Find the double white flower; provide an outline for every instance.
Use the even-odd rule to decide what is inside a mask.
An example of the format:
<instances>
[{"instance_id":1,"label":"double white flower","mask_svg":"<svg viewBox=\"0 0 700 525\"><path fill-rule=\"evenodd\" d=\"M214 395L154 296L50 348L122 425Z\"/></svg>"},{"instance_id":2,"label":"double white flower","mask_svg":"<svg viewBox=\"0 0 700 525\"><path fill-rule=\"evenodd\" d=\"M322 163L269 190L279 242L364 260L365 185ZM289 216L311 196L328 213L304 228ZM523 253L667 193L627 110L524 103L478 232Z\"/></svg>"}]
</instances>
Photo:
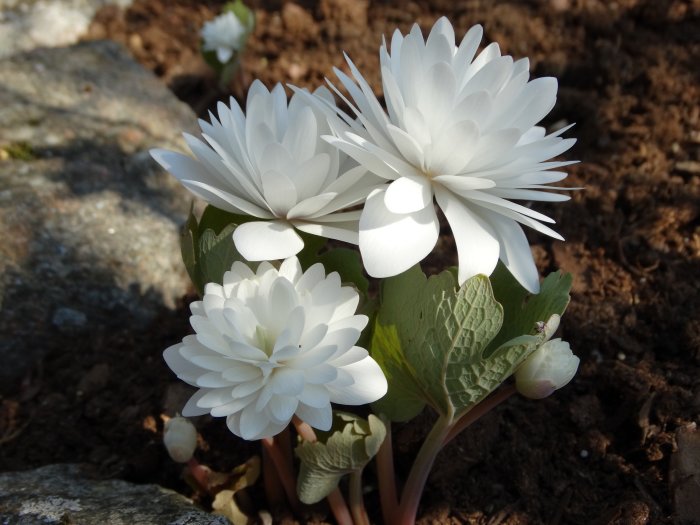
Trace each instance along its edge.
<instances>
[{"instance_id":1,"label":"double white flower","mask_svg":"<svg viewBox=\"0 0 700 525\"><path fill-rule=\"evenodd\" d=\"M201 34L203 42L202 47L204 51L215 51L217 59L221 64L227 64L234 54L242 49L248 35L253 29L252 25L246 26L232 11L228 11L205 23L201 31ZM252 23L252 16L250 20Z\"/></svg>"},{"instance_id":2,"label":"double white flower","mask_svg":"<svg viewBox=\"0 0 700 525\"><path fill-rule=\"evenodd\" d=\"M237 250L249 261L284 259L296 254L304 247L304 241L294 230L357 244L360 211L342 212L346 208L364 202L369 193L376 187L379 179L320 137L331 132L325 115L301 96L295 94L288 103L284 88L280 83L271 92L259 81L254 81L248 93L245 115L233 97L229 106L218 104L218 119L211 115L211 123L199 120L205 142L185 133L185 139L195 158L165 150L152 150L151 154L157 162L176 177L193 193L218 208L238 214L248 215L260 220L245 223L236 228L233 237ZM333 97L327 89L321 88L314 94L333 108Z\"/></svg>"},{"instance_id":3,"label":"double white flower","mask_svg":"<svg viewBox=\"0 0 700 525\"><path fill-rule=\"evenodd\" d=\"M229 430L240 437L250 440L274 436L286 427L294 415L317 429L328 430L332 422L331 402L349 405L360 405L376 401L387 392L387 382L379 366L364 349L355 345L369 318L354 314L360 298L353 288L342 286L337 272L326 276L322 264L315 264L303 273L298 260L294 257L284 261L278 271L268 262L261 263L255 273L242 263L236 262L223 278L223 286L211 283L207 285L203 300L191 304L191 323L196 332L164 352L165 361L180 379L199 388L181 412L185 417L209 413L213 416L226 416Z\"/></svg>"},{"instance_id":4,"label":"double white flower","mask_svg":"<svg viewBox=\"0 0 700 525\"><path fill-rule=\"evenodd\" d=\"M563 201L569 197L540 190L557 189L546 185L566 177L565 172L549 171L571 162L544 162L572 147L574 140L559 137L568 127L548 136L537 123L554 107L558 82L553 78L541 78L529 81L529 60L502 56L495 42L476 55L483 33L481 26L473 26L456 48L454 29L446 18L439 19L425 41L417 24L405 38L397 29L392 37L390 54L384 42L380 50L382 81L388 114L382 108L367 81L347 57L353 79L336 69L336 74L353 100L346 100L358 118L354 120L320 98L318 106L325 106L333 123L334 136L324 138L391 184L370 194L359 223L359 245L368 274L383 278L401 273L430 254L439 236L439 223L433 203L435 199L445 215L455 237L459 259L459 282L479 273L490 275L500 258L522 285L532 292L539 291L539 278L521 223L555 238L562 238L542 222L555 222L546 216L510 200Z\"/></svg>"}]
</instances>

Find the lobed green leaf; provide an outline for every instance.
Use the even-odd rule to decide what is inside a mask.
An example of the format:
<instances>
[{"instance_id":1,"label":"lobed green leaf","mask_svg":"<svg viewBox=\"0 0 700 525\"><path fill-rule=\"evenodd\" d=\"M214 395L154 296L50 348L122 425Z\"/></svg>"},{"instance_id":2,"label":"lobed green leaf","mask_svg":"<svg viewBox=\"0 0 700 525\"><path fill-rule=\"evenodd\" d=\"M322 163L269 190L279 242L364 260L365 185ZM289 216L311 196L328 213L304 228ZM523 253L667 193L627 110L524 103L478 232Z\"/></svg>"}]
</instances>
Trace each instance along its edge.
<instances>
[{"instance_id":1,"label":"lobed green leaf","mask_svg":"<svg viewBox=\"0 0 700 525\"><path fill-rule=\"evenodd\" d=\"M300 467L297 486L297 491L301 501L308 504L316 503L324 498L334 490L344 475L361 470L375 456L386 436L386 427L379 417L370 414L367 420L353 414L338 412L334 412L334 423L331 431L318 433L319 440L315 442L303 442L298 445L295 451L300 460Z\"/></svg>"}]
</instances>

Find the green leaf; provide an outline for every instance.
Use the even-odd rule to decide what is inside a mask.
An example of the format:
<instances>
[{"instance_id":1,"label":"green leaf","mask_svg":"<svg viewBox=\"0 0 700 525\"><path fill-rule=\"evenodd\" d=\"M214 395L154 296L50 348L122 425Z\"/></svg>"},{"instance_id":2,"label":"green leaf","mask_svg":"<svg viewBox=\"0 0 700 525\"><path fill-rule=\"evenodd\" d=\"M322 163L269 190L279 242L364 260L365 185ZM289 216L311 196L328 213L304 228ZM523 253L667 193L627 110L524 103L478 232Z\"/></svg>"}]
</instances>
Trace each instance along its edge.
<instances>
[{"instance_id":1,"label":"green leaf","mask_svg":"<svg viewBox=\"0 0 700 525\"><path fill-rule=\"evenodd\" d=\"M572 274L563 274L559 271L550 274L543 280L539 294L531 294L523 288L502 263L499 263L496 269L490 278L495 298L504 308L504 321L503 328L489 346L486 355L492 352L510 340L524 334L536 334L536 322L546 322L554 313L562 316L570 300L569 292L572 284Z\"/></svg>"},{"instance_id":2,"label":"green leaf","mask_svg":"<svg viewBox=\"0 0 700 525\"><path fill-rule=\"evenodd\" d=\"M318 261L318 253L325 245L328 239L320 236L308 234L297 230L297 234L301 237L304 243L304 247L297 255L297 256L304 271Z\"/></svg>"},{"instance_id":3,"label":"green leaf","mask_svg":"<svg viewBox=\"0 0 700 525\"><path fill-rule=\"evenodd\" d=\"M426 279L418 264L403 273L384 280L381 289L381 304L375 319L370 347L372 356L381 367L388 381L388 392L384 397L372 404L373 411L383 414L392 421L408 421L420 413L427 402L419 384L416 380L417 373L411 362L407 361L404 350L413 342L418 325L409 321L418 318L420 311L416 308L420 300L420 292L425 285Z\"/></svg>"},{"instance_id":4,"label":"green leaf","mask_svg":"<svg viewBox=\"0 0 700 525\"><path fill-rule=\"evenodd\" d=\"M353 283L360 292L366 297L369 289L369 280L364 276L362 262L359 252L346 248L336 248L328 251L317 257L317 262L321 262L324 266L327 274L337 270L343 283Z\"/></svg>"},{"instance_id":5,"label":"green leaf","mask_svg":"<svg viewBox=\"0 0 700 525\"><path fill-rule=\"evenodd\" d=\"M231 11L240 20L242 24L248 28L248 33L251 32L254 27L255 21L255 17L254 12L243 3L242 0L235 0L235 1L226 3L222 8L222 12Z\"/></svg>"},{"instance_id":6,"label":"green leaf","mask_svg":"<svg viewBox=\"0 0 700 525\"><path fill-rule=\"evenodd\" d=\"M225 271L229 270L233 262L242 258L235 248L232 238L232 233L237 225L250 220L250 217L232 214L218 209L212 206L207 206L198 222L191 208L187 221L181 231L180 242L182 258L188 273L199 294L203 295L204 287L208 282L215 282L221 284Z\"/></svg>"},{"instance_id":7,"label":"green leaf","mask_svg":"<svg viewBox=\"0 0 700 525\"><path fill-rule=\"evenodd\" d=\"M458 418L500 385L507 377L504 373L504 364L501 359L497 361L483 359L483 352L489 342L494 338L501 328L503 319L503 310L494 298L488 278L483 275L478 275L466 281L456 294L445 291L437 304L434 322L426 331L425 345L429 355L442 363L440 382L433 381L428 384L434 397L440 394L438 387L444 387L447 402L442 413L454 418ZM424 366L429 366L426 358Z\"/></svg>"},{"instance_id":8,"label":"green leaf","mask_svg":"<svg viewBox=\"0 0 700 525\"><path fill-rule=\"evenodd\" d=\"M297 486L297 491L301 501L308 504L316 503L324 498L334 490L344 475L361 470L376 454L386 436L386 427L378 417L370 414L367 420L350 413L334 412L333 428L328 432L318 432L318 442L303 442L298 445L295 451L301 462Z\"/></svg>"},{"instance_id":9,"label":"green leaf","mask_svg":"<svg viewBox=\"0 0 700 525\"><path fill-rule=\"evenodd\" d=\"M536 321L547 321L553 313L562 314L568 303L571 277L557 272L544 279L540 295L529 295L505 269L501 268L491 281L482 274L467 280L458 290L455 274L448 270L427 279L417 267L384 282L381 305L375 323L371 346L372 357L381 365L389 384L388 394L372 406L393 421L404 421L416 415L426 402L450 422L458 419L487 396L512 374L520 363L545 340L545 335L537 330Z\"/></svg>"},{"instance_id":10,"label":"green leaf","mask_svg":"<svg viewBox=\"0 0 700 525\"><path fill-rule=\"evenodd\" d=\"M243 259L236 249L232 239L233 232L237 226L236 224L230 224L222 230L220 234L216 235L212 229L208 229L203 232L199 242L199 269L201 282L204 284L212 282L219 284L223 284L223 276L226 271L230 270L234 261Z\"/></svg>"},{"instance_id":11,"label":"green leaf","mask_svg":"<svg viewBox=\"0 0 700 525\"><path fill-rule=\"evenodd\" d=\"M398 331L395 325L383 325L378 319L375 323L371 343L372 355L382 369L388 382L388 390L386 395L372 404L372 410L379 414L383 414L392 421L403 422L414 418L422 411L426 403L419 385L414 379L417 375L411 364L405 360Z\"/></svg>"},{"instance_id":12,"label":"green leaf","mask_svg":"<svg viewBox=\"0 0 700 525\"><path fill-rule=\"evenodd\" d=\"M182 226L180 234L180 245L183 262L190 278L197 289L201 290L201 283L198 282L199 277L197 267L197 261L195 248L196 244L197 230L197 220L193 212L194 203L192 204L190 210L188 218L184 225Z\"/></svg>"},{"instance_id":13,"label":"green leaf","mask_svg":"<svg viewBox=\"0 0 700 525\"><path fill-rule=\"evenodd\" d=\"M204 210L200 219L197 230L199 238L204 232L209 229L213 230L216 235L220 234L224 228L232 224L238 225L256 220L256 218L251 216L236 214L222 210L209 204Z\"/></svg>"}]
</instances>

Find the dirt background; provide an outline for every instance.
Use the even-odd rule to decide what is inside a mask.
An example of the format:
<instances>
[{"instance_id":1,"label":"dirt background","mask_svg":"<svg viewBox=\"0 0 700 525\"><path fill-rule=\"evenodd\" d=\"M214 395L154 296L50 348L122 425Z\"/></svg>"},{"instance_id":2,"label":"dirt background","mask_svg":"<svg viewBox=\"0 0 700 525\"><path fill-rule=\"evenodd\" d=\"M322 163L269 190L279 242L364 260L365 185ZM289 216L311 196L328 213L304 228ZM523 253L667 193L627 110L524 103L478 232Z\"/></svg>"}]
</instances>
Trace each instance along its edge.
<instances>
[{"instance_id":1,"label":"dirt background","mask_svg":"<svg viewBox=\"0 0 700 525\"><path fill-rule=\"evenodd\" d=\"M419 510L420 523L497 525L552 524L672 524L674 488L669 485L670 458L676 447L675 432L700 417L700 106L700 1L584 0L367 2L362 0L274 1L252 1L258 24L243 58L243 68L229 91L240 99L253 78L316 88L347 52L378 90L378 44L397 27L406 32L415 21L427 30L440 15L448 15L459 37L475 22L485 25L485 41L498 41L504 53L530 57L532 76L556 75L560 82L559 101L545 123L575 122L576 146L565 156L584 161L569 169L568 186L585 187L567 204L537 207L555 218L566 243L530 235L540 270L544 273L560 268L575 275L572 302L563 321L563 336L581 359L580 371L572 384L547 400L536 402L514 397L454 441L438 458ZM106 476L160 484L189 492L160 444L161 414L176 409L184 394L161 359L161 351L187 333L187 296L178 312L164 311L148 341L136 339L127 332L94 333L92 347L50 356L16 397L3 399L0 409L0 470L22 469L54 462L91 462ZM225 95L198 54L198 29L219 12L221 1L136 0L130 9L104 8L94 21L88 38L110 38L121 42L200 115ZM230 469L257 451L255 446L237 441L220 421L205 417L197 423L203 440L198 459L218 469ZM396 428L398 470L405 474L430 417L427 413L417 423ZM454 246L446 235L432 264L454 263ZM378 518L376 494L366 499L373 517ZM321 507L307 520L324 522L326 515Z\"/></svg>"}]
</instances>

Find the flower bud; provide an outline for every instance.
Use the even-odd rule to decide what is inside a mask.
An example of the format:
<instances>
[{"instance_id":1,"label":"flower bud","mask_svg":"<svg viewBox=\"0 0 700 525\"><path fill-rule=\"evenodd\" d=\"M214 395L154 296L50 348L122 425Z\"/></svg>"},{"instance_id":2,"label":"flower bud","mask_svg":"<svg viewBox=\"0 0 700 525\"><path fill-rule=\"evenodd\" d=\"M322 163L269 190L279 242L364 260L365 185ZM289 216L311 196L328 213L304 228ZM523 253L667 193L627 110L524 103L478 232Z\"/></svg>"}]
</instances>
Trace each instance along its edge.
<instances>
[{"instance_id":1,"label":"flower bud","mask_svg":"<svg viewBox=\"0 0 700 525\"><path fill-rule=\"evenodd\" d=\"M169 420L165 423L163 442L171 458L175 461L181 463L185 463L190 460L197 446L197 432L193 424L188 419L178 416Z\"/></svg>"},{"instance_id":2,"label":"flower bud","mask_svg":"<svg viewBox=\"0 0 700 525\"><path fill-rule=\"evenodd\" d=\"M544 343L523 362L515 373L516 387L520 394L533 399L541 399L549 396L556 390L568 384L575 374L579 364L579 358L572 354L569 343L557 338Z\"/></svg>"}]
</instances>

